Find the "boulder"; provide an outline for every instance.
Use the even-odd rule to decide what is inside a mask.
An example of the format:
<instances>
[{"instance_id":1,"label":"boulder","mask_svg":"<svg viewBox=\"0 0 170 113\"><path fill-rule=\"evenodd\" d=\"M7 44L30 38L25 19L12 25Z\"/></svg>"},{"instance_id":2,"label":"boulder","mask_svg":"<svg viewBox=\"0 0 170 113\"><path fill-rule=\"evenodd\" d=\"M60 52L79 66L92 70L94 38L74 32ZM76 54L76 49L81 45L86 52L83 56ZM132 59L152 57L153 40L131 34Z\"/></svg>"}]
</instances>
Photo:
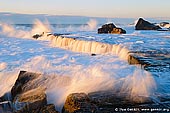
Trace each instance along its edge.
<instances>
[{"instance_id":1,"label":"boulder","mask_svg":"<svg viewBox=\"0 0 170 113\"><path fill-rule=\"evenodd\" d=\"M14 85L11 90L12 101L15 97L16 96L21 93L28 91L28 90L36 88L36 85L34 88L32 87L29 88L30 85L28 84L31 82L35 79L39 77L40 75L40 74L23 71L20 71L19 75Z\"/></svg>"},{"instance_id":2,"label":"boulder","mask_svg":"<svg viewBox=\"0 0 170 113\"><path fill-rule=\"evenodd\" d=\"M106 24L102 26L102 27L98 29L98 33L100 34L105 33L118 34L124 34L127 32L121 28L118 28L112 23L109 24Z\"/></svg>"},{"instance_id":3,"label":"boulder","mask_svg":"<svg viewBox=\"0 0 170 113\"><path fill-rule=\"evenodd\" d=\"M139 19L135 27L136 30L157 30L162 28L160 27L155 25L147 21L142 18L139 18Z\"/></svg>"},{"instance_id":4,"label":"boulder","mask_svg":"<svg viewBox=\"0 0 170 113\"><path fill-rule=\"evenodd\" d=\"M48 104L50 105L47 105L39 109L32 111L32 113L59 113L59 112L55 110L55 106L52 104Z\"/></svg>"},{"instance_id":5,"label":"boulder","mask_svg":"<svg viewBox=\"0 0 170 113\"><path fill-rule=\"evenodd\" d=\"M38 85L38 81L40 77L41 74L29 72L24 71L20 71L19 75L11 91L12 101L13 108L11 109L17 113L58 113L58 111L56 111L54 105L50 104L51 105L47 105L47 96L46 96L44 87Z\"/></svg>"},{"instance_id":6,"label":"boulder","mask_svg":"<svg viewBox=\"0 0 170 113\"><path fill-rule=\"evenodd\" d=\"M62 113L93 113L98 110L97 109L97 108L94 103L93 105L90 101L89 96L88 98L87 94L83 93L74 93L69 95L68 96L65 102L64 106L62 110Z\"/></svg>"},{"instance_id":7,"label":"boulder","mask_svg":"<svg viewBox=\"0 0 170 113\"><path fill-rule=\"evenodd\" d=\"M67 98L63 108L62 113L106 113L125 112L142 112L142 109L146 109L145 108L150 110L150 108L155 109L159 107L159 108L163 108L167 109L169 106L169 104L167 103L160 103L156 102L153 98L142 96L141 95L139 96L137 95L132 97L126 93L118 93L120 92L113 93L115 92L111 90L109 91L104 91L92 92L88 94L82 93L76 93L70 94ZM164 100L160 102L170 102L169 101L169 99L165 99L165 101ZM127 111L122 111L125 110Z\"/></svg>"},{"instance_id":8,"label":"boulder","mask_svg":"<svg viewBox=\"0 0 170 113\"><path fill-rule=\"evenodd\" d=\"M17 111L17 113L29 112L33 110L37 110L36 109L44 107L46 104L47 106L47 101L45 92L42 89L38 88L36 89L34 89L18 95L16 96L14 101L13 102L15 107L15 111Z\"/></svg>"}]
</instances>

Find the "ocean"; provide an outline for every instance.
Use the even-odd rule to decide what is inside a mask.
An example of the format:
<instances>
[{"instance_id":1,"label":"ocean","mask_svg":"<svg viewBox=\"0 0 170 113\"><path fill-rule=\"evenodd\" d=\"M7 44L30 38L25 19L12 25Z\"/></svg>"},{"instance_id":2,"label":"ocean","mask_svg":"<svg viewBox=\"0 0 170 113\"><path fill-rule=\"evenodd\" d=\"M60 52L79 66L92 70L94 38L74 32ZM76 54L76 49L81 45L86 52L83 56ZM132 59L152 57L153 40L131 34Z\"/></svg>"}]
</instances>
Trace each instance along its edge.
<instances>
[{"instance_id":1,"label":"ocean","mask_svg":"<svg viewBox=\"0 0 170 113\"><path fill-rule=\"evenodd\" d=\"M134 22L124 24L118 23L116 25L126 30L126 34L98 34L97 30L102 24L93 19L86 23L78 24L51 24L47 22L42 22L37 20L32 24L11 24L1 23L0 26L0 97L7 93L9 93L17 78L20 70L25 70L25 71L41 73L43 74L41 82L38 84L41 86L46 87L46 91L48 103L54 103L57 109L61 109L67 96L71 93L83 92L87 93L106 90L110 90L116 93L124 93L132 97L139 96L149 97L159 104L169 103L170 95L170 41L170 31L136 31ZM137 64L130 64L128 61L129 54L134 56L144 63L143 65ZM32 38L33 35L43 33L62 34L63 37L59 36L56 37L52 35L49 36L45 35L37 39ZM166 101L160 99L164 97ZM67 43L71 43L70 47Z\"/></svg>"}]
</instances>

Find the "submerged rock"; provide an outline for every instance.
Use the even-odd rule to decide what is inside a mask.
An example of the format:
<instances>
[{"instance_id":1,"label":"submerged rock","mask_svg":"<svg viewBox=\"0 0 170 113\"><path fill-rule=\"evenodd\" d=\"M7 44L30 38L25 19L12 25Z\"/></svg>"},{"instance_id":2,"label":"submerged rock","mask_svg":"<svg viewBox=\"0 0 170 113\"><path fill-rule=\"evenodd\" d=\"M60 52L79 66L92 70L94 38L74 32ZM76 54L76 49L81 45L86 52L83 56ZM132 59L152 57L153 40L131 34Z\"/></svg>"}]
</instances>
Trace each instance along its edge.
<instances>
[{"instance_id":1,"label":"submerged rock","mask_svg":"<svg viewBox=\"0 0 170 113\"><path fill-rule=\"evenodd\" d=\"M102 27L98 29L98 33L100 34L105 33L118 34L124 34L127 32L121 28L118 28L112 23L109 24L106 24L102 26Z\"/></svg>"},{"instance_id":2,"label":"submerged rock","mask_svg":"<svg viewBox=\"0 0 170 113\"><path fill-rule=\"evenodd\" d=\"M147 21L142 18L139 18L139 19L135 27L135 30L158 30L162 28L160 27L155 25Z\"/></svg>"}]
</instances>

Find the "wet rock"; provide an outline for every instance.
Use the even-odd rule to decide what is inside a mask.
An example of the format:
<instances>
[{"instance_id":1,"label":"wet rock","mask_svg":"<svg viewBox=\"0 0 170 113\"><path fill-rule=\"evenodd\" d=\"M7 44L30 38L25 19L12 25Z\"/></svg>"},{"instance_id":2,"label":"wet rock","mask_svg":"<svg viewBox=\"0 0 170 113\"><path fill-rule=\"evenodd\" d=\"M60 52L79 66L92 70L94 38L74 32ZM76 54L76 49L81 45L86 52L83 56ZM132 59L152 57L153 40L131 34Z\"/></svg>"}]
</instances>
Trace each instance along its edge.
<instances>
[{"instance_id":1,"label":"wet rock","mask_svg":"<svg viewBox=\"0 0 170 113\"><path fill-rule=\"evenodd\" d=\"M12 109L11 102L9 101L0 101L0 113L12 113Z\"/></svg>"},{"instance_id":2,"label":"wet rock","mask_svg":"<svg viewBox=\"0 0 170 113\"><path fill-rule=\"evenodd\" d=\"M123 112L144 112L141 110L145 109L149 109L148 113L149 112L152 112L149 110L153 109L162 108L168 109L169 107L169 99L168 101L166 97L165 101L163 98L160 102L155 101L155 99L149 97L134 95L135 96L131 96L125 93L118 93L120 92L114 93L114 91L109 90L111 91L101 91L89 93L88 95L84 93L75 93L71 94L68 96L64 106L63 109L62 113L106 113ZM123 109L127 111L122 111ZM131 111L130 110L131 108Z\"/></svg>"},{"instance_id":3,"label":"wet rock","mask_svg":"<svg viewBox=\"0 0 170 113\"><path fill-rule=\"evenodd\" d=\"M170 24L169 22L161 22L160 25L161 27L165 27L165 26Z\"/></svg>"},{"instance_id":4,"label":"wet rock","mask_svg":"<svg viewBox=\"0 0 170 113\"><path fill-rule=\"evenodd\" d=\"M137 64L141 64L141 61L135 57L131 55L129 55L128 58L128 63L132 65Z\"/></svg>"},{"instance_id":5,"label":"wet rock","mask_svg":"<svg viewBox=\"0 0 170 113\"><path fill-rule=\"evenodd\" d=\"M143 66L149 66L150 64L149 63L144 61L137 57L133 55L129 55L128 58L128 62L130 65L134 65L139 64Z\"/></svg>"},{"instance_id":6,"label":"wet rock","mask_svg":"<svg viewBox=\"0 0 170 113\"><path fill-rule=\"evenodd\" d=\"M126 31L121 28L113 28L113 31L112 29L111 34L126 34Z\"/></svg>"},{"instance_id":7,"label":"wet rock","mask_svg":"<svg viewBox=\"0 0 170 113\"><path fill-rule=\"evenodd\" d=\"M39 109L32 111L32 113L59 113L59 112L55 110L55 106L52 104L48 104L50 105L47 105Z\"/></svg>"},{"instance_id":8,"label":"wet rock","mask_svg":"<svg viewBox=\"0 0 170 113\"><path fill-rule=\"evenodd\" d=\"M24 71L20 71L18 78L15 83L15 84L12 88L11 93L12 97L12 101L11 101L13 106L12 110L16 113L58 113L58 111L56 111L54 105L47 105L47 98L45 93L45 89L37 84L38 81L37 81L41 74L29 72Z\"/></svg>"},{"instance_id":9,"label":"wet rock","mask_svg":"<svg viewBox=\"0 0 170 113\"><path fill-rule=\"evenodd\" d=\"M95 104L91 103L89 97L88 98L87 94L83 93L75 93L68 95L68 96L64 105L63 110L62 108L62 113L95 113L93 112L97 111L97 106L96 108Z\"/></svg>"},{"instance_id":10,"label":"wet rock","mask_svg":"<svg viewBox=\"0 0 170 113\"><path fill-rule=\"evenodd\" d=\"M9 93L7 93L1 97L0 98L0 113L11 113L12 111L12 106L11 97Z\"/></svg>"},{"instance_id":11,"label":"wet rock","mask_svg":"<svg viewBox=\"0 0 170 113\"><path fill-rule=\"evenodd\" d=\"M37 39L43 35L36 34L32 36L32 38Z\"/></svg>"},{"instance_id":12,"label":"wet rock","mask_svg":"<svg viewBox=\"0 0 170 113\"><path fill-rule=\"evenodd\" d=\"M16 97L14 96L16 96L21 93L25 92L31 89L35 89L33 87L29 88L29 82L33 82L32 81L40 76L40 74L23 71L20 71L19 75L14 85L11 90L12 100Z\"/></svg>"},{"instance_id":13,"label":"wet rock","mask_svg":"<svg viewBox=\"0 0 170 113\"><path fill-rule=\"evenodd\" d=\"M21 94L17 95L14 100L15 111L17 111L17 113L28 112L33 111L31 110L36 110L36 109L44 107L46 104L47 106L47 101L45 92L42 89L38 88L36 89L34 89Z\"/></svg>"},{"instance_id":14,"label":"wet rock","mask_svg":"<svg viewBox=\"0 0 170 113\"><path fill-rule=\"evenodd\" d=\"M98 29L98 33L100 34L105 33L118 34L124 34L127 32L121 28L118 28L112 23L109 24L106 24L102 26L102 27Z\"/></svg>"},{"instance_id":15,"label":"wet rock","mask_svg":"<svg viewBox=\"0 0 170 113\"><path fill-rule=\"evenodd\" d=\"M147 21L142 18L139 18L139 19L135 27L136 30L157 30L162 28L160 27L155 25Z\"/></svg>"},{"instance_id":16,"label":"wet rock","mask_svg":"<svg viewBox=\"0 0 170 113\"><path fill-rule=\"evenodd\" d=\"M52 35L56 36L69 35L72 33L55 33Z\"/></svg>"},{"instance_id":17,"label":"wet rock","mask_svg":"<svg viewBox=\"0 0 170 113\"><path fill-rule=\"evenodd\" d=\"M92 53L91 56L96 56L96 54Z\"/></svg>"}]
</instances>

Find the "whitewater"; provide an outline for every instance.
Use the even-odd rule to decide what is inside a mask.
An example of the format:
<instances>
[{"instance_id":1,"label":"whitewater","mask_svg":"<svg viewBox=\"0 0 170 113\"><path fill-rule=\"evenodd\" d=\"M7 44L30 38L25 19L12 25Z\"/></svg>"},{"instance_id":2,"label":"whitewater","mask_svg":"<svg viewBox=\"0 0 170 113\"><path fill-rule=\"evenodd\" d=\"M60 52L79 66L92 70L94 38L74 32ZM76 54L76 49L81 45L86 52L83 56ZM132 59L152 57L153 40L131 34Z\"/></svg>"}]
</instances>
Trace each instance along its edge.
<instances>
[{"instance_id":1,"label":"whitewater","mask_svg":"<svg viewBox=\"0 0 170 113\"><path fill-rule=\"evenodd\" d=\"M116 93L125 93L133 99L133 97L138 96L150 97L160 103L159 97L165 97L169 98L170 94L170 41L170 32L158 31L134 31L134 25L129 24L121 25L120 26L127 30L127 34L97 34L97 29L100 25L94 20L90 20L87 24L77 25L54 25L47 22L42 22L35 19L35 23L31 25L26 24L18 25L14 25L3 23L0 24L0 97L7 93L9 93L17 78L20 70L39 73L43 73L40 79L39 86L45 87L47 96L48 103L54 103L57 109L61 109L67 96L72 93L76 93L83 92L88 93L97 91L110 90ZM151 66L135 65L130 65L128 62L129 55L133 55L144 61L148 62ZM42 34L44 31L44 35L36 40L32 36L36 34ZM66 34L65 35L59 36L49 35L50 33Z\"/></svg>"}]
</instances>

